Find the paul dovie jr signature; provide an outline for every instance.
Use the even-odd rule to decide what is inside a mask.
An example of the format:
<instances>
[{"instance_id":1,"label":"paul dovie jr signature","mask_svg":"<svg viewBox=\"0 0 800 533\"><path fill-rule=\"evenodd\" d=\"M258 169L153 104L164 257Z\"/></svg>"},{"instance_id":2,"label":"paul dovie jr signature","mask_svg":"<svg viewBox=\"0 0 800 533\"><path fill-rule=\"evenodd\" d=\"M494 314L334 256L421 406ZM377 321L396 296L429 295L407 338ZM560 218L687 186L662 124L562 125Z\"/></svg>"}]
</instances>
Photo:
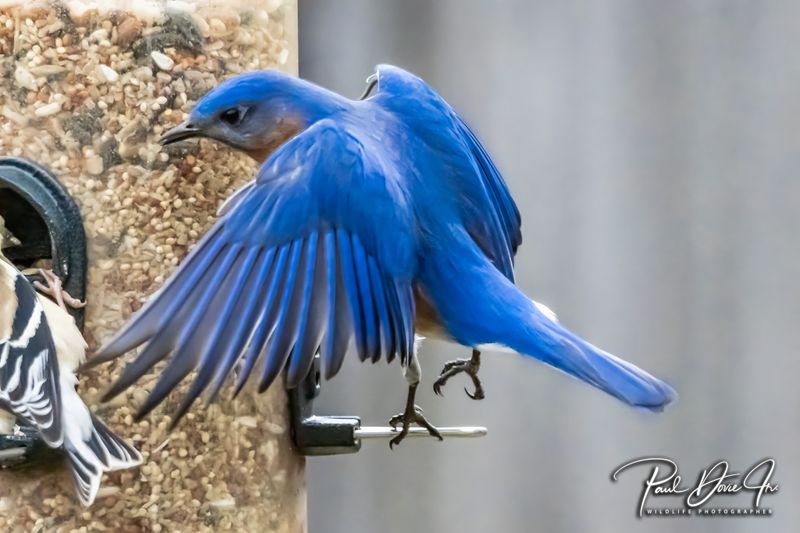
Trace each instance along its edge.
<instances>
[{"instance_id":1,"label":"paul dovie jr signature","mask_svg":"<svg viewBox=\"0 0 800 533\"><path fill-rule=\"evenodd\" d=\"M763 495L777 492L780 486L772 481L776 463L775 459L766 458L758 462L747 470L739 472L731 471L728 461L722 459L701 472L694 484L688 482L680 475L678 464L671 459L664 457L645 457L630 461L618 467L611 475L612 481L618 481L618 477L622 472L639 467L650 466L649 473L644 481L639 500L638 516L642 517L649 497L669 495L684 495L684 504L689 509L699 508L708 503L717 495L749 492L753 494L753 507L759 508Z\"/></svg>"}]
</instances>

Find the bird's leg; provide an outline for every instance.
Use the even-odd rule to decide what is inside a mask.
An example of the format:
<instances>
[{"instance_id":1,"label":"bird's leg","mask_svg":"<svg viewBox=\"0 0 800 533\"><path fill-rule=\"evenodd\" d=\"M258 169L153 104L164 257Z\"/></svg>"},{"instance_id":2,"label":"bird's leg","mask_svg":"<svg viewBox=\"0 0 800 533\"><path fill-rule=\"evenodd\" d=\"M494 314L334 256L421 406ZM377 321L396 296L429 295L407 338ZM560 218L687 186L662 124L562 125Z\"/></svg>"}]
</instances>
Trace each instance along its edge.
<instances>
[{"instance_id":1,"label":"bird's leg","mask_svg":"<svg viewBox=\"0 0 800 533\"><path fill-rule=\"evenodd\" d=\"M421 371L416 354L414 354L408 364L404 371L409 387L405 410L390 419L389 424L392 428L396 429L399 424L403 425L398 435L391 439L389 443L390 449L395 445L399 444L407 435L411 424L415 423L420 426L426 428L431 435L441 440L444 440L440 433L424 416L422 409L415 404L415 396L417 388L419 384Z\"/></svg>"},{"instance_id":2,"label":"bird's leg","mask_svg":"<svg viewBox=\"0 0 800 533\"><path fill-rule=\"evenodd\" d=\"M474 393L470 393L465 387L466 394L471 398L477 400L484 399L485 395L481 382L478 376L478 372L480 368L480 350L473 349L471 359L458 359L446 363L440 375L433 385L434 392L438 395L443 396L441 388L446 384L449 379L457 374L464 372L471 377L475 389Z\"/></svg>"},{"instance_id":3,"label":"bird's leg","mask_svg":"<svg viewBox=\"0 0 800 533\"><path fill-rule=\"evenodd\" d=\"M86 303L79 300L73 297L63 288L61 280L52 270L46 269L37 270L47 284L43 284L38 281L33 282L34 287L39 291L47 295L51 296L54 300L62 309L66 310L67 306L76 309L85 307Z\"/></svg>"}]
</instances>

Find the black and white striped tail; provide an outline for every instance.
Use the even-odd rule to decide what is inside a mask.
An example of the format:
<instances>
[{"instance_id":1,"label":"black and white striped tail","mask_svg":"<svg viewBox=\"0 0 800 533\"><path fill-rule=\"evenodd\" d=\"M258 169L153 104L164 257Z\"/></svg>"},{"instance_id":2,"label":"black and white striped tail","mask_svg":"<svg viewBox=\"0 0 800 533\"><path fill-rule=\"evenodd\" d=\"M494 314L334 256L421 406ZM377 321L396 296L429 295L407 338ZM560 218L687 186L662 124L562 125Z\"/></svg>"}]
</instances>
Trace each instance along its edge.
<instances>
[{"instance_id":1,"label":"black and white striped tail","mask_svg":"<svg viewBox=\"0 0 800 533\"><path fill-rule=\"evenodd\" d=\"M64 447L71 465L74 480L79 498L82 504L87 507L93 503L99 490L102 474L109 471L131 468L141 464L142 458L138 451L126 443L95 417L90 414L92 426L90 431L80 431L79 438L74 440L73 432L67 430L67 437Z\"/></svg>"}]
</instances>

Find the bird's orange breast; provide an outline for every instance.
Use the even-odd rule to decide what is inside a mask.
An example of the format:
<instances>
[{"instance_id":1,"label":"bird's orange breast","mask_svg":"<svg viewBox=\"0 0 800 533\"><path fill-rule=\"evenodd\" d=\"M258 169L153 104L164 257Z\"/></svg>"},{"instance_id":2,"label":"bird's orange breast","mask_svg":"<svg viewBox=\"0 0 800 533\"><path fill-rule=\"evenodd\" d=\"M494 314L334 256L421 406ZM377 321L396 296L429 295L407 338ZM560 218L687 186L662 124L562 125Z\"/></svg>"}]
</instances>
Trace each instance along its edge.
<instances>
[{"instance_id":1,"label":"bird's orange breast","mask_svg":"<svg viewBox=\"0 0 800 533\"><path fill-rule=\"evenodd\" d=\"M442 339L447 340L452 340L452 337L446 331L439 315L435 308L425 293L423 289L415 285L414 290L415 305L416 309L415 321L415 328L417 333L425 337Z\"/></svg>"}]
</instances>

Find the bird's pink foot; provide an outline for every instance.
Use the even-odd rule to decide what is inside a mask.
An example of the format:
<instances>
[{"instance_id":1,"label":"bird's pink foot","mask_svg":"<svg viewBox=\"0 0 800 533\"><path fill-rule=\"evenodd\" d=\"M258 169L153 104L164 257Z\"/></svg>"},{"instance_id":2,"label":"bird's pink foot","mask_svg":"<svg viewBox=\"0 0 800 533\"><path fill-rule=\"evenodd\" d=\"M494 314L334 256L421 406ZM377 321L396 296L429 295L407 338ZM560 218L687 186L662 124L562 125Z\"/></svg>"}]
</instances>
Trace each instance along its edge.
<instances>
[{"instance_id":1,"label":"bird's pink foot","mask_svg":"<svg viewBox=\"0 0 800 533\"><path fill-rule=\"evenodd\" d=\"M37 280L33 282L34 287L39 291L51 297L61 308L66 310L67 306L76 309L85 307L86 303L72 296L63 288L61 279L50 269L39 269L39 275L45 280L44 284Z\"/></svg>"}]
</instances>

